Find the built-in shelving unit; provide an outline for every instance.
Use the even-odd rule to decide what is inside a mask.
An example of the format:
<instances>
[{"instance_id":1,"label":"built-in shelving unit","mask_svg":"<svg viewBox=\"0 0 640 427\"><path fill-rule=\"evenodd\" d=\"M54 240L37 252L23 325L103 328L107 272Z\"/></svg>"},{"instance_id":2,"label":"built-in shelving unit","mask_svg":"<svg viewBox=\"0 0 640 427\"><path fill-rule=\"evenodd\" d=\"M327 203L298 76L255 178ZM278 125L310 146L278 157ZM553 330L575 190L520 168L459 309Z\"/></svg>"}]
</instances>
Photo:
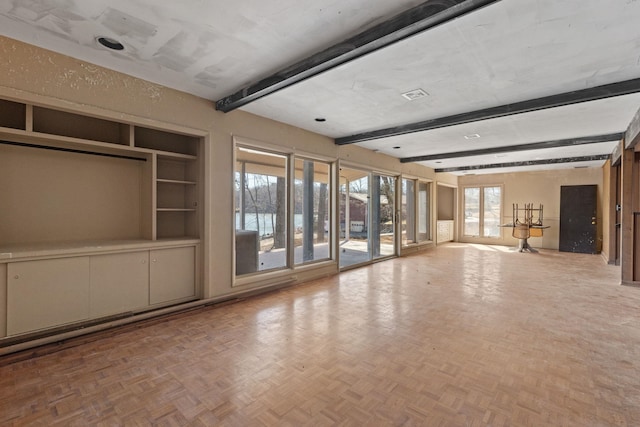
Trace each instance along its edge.
<instances>
[{"instance_id":1,"label":"built-in shelving unit","mask_svg":"<svg viewBox=\"0 0 640 427\"><path fill-rule=\"evenodd\" d=\"M165 129L159 129L35 105L0 99L0 182L4 183L0 191L4 208L0 210L0 295L7 295L6 302L0 297L0 347L5 337L55 329L104 316L147 310L197 298L200 261L198 248L203 227L202 210L202 137ZM121 273L128 270L137 272L127 279ZM61 309L66 303L77 311Z\"/></svg>"}]
</instances>

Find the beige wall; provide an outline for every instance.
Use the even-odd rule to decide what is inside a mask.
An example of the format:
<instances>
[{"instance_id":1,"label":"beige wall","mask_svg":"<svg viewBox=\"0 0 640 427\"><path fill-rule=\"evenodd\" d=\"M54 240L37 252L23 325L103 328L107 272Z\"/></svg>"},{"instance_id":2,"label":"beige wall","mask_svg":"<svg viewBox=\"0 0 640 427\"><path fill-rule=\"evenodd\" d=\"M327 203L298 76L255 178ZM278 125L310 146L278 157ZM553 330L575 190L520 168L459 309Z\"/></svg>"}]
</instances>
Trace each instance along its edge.
<instances>
[{"instance_id":1,"label":"beige wall","mask_svg":"<svg viewBox=\"0 0 640 427\"><path fill-rule=\"evenodd\" d=\"M533 247L553 249L558 249L559 241L560 193L560 187L564 185L583 185L594 184L598 186L598 248L602 248L603 234L603 211L602 207L604 201L603 168L583 168L577 169L556 170L547 172L527 172L500 174L461 176L459 180L459 203L462 207L462 195L464 186L483 185L503 185L503 205L502 220L503 224L512 222L512 206L515 202L521 206L526 203L533 203L535 207L542 204L544 213L544 224L551 227L544 231L543 237L532 238L528 241ZM496 239L485 239L465 238L459 229L459 241L513 245L517 245L517 240L512 237L510 228L502 228L502 238Z\"/></svg>"},{"instance_id":2,"label":"beige wall","mask_svg":"<svg viewBox=\"0 0 640 427\"><path fill-rule=\"evenodd\" d=\"M203 237L205 296L210 297L228 294L274 283L287 275L291 278L291 272L278 273L263 281L232 287L233 269L233 144L234 136L282 146L291 151L328 157L388 172L435 180L437 175L431 169L415 164L402 164L396 159L354 146L337 146L329 138L239 111L226 114L215 111L213 101L200 98L19 42L8 38L0 37L0 97L18 101L33 103L136 124L161 127L176 131L196 132L205 136L205 189L207 193L205 207L205 228ZM303 270L295 274L295 280L299 281L336 272L338 267L334 264L320 269ZM439 174L438 180L455 185L456 177L446 174Z\"/></svg>"},{"instance_id":3,"label":"beige wall","mask_svg":"<svg viewBox=\"0 0 640 427\"><path fill-rule=\"evenodd\" d=\"M453 220L455 217L455 206L456 206L454 197L456 192L455 188L443 185L438 185L437 190L437 213L438 211L437 218L439 220Z\"/></svg>"}]
</instances>

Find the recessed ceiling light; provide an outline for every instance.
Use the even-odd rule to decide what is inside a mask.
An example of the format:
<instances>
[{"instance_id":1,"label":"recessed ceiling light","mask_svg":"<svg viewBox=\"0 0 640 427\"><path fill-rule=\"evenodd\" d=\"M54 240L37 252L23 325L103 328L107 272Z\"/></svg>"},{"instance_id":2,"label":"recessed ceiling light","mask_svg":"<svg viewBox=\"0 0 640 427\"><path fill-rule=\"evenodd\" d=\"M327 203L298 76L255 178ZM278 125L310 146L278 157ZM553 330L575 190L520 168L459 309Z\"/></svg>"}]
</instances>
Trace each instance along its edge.
<instances>
[{"instance_id":1,"label":"recessed ceiling light","mask_svg":"<svg viewBox=\"0 0 640 427\"><path fill-rule=\"evenodd\" d=\"M469 140L470 139L475 139L480 138L480 135L478 134L468 134L470 135L465 135L464 138Z\"/></svg>"},{"instance_id":2,"label":"recessed ceiling light","mask_svg":"<svg viewBox=\"0 0 640 427\"><path fill-rule=\"evenodd\" d=\"M410 91L409 91L402 94L403 97L410 101L424 97L428 96L428 93L422 89L415 89Z\"/></svg>"},{"instance_id":3,"label":"recessed ceiling light","mask_svg":"<svg viewBox=\"0 0 640 427\"><path fill-rule=\"evenodd\" d=\"M319 122L326 122L326 118L322 117L318 117L314 119L316 120L314 121Z\"/></svg>"},{"instance_id":4,"label":"recessed ceiling light","mask_svg":"<svg viewBox=\"0 0 640 427\"><path fill-rule=\"evenodd\" d=\"M96 39L99 44L109 49L119 51L124 50L124 45L118 41L112 38L101 36L100 36L96 38Z\"/></svg>"}]
</instances>

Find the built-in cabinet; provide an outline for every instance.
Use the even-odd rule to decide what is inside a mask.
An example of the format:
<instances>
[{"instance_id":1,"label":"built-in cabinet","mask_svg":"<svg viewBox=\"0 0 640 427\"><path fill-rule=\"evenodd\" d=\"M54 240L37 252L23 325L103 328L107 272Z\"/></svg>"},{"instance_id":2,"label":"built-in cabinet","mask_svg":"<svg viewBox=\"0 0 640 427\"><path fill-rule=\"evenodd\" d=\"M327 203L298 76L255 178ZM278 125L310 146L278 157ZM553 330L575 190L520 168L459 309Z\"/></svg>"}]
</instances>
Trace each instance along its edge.
<instances>
[{"instance_id":1,"label":"built-in cabinet","mask_svg":"<svg viewBox=\"0 0 640 427\"><path fill-rule=\"evenodd\" d=\"M7 100L0 100L0 198L4 201L0 214L0 339L36 331L58 330L65 326L128 313L148 310L198 298L201 265L199 245L202 232L202 137L181 131L152 128Z\"/></svg>"},{"instance_id":2,"label":"built-in cabinet","mask_svg":"<svg viewBox=\"0 0 640 427\"><path fill-rule=\"evenodd\" d=\"M437 220L437 243L441 243L455 240L454 239L454 220Z\"/></svg>"},{"instance_id":3,"label":"built-in cabinet","mask_svg":"<svg viewBox=\"0 0 640 427\"><path fill-rule=\"evenodd\" d=\"M7 308L6 333L10 336L118 314L146 310L155 305L192 299L195 295L196 246L189 246L168 249L146 250L132 252L12 262L7 263Z\"/></svg>"}]
</instances>

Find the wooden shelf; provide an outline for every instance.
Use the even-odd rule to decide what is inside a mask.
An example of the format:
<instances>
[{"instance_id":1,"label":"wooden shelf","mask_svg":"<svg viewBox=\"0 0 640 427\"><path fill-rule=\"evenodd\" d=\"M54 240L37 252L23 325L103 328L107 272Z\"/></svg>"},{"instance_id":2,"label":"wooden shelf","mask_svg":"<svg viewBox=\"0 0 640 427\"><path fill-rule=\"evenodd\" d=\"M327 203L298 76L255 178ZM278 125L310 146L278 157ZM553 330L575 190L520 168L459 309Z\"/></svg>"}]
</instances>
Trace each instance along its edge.
<instances>
[{"instance_id":1,"label":"wooden shelf","mask_svg":"<svg viewBox=\"0 0 640 427\"><path fill-rule=\"evenodd\" d=\"M140 239L177 238L181 236L198 237L201 232L199 209L203 197L200 182L200 157L202 137L135 125L72 112L0 99L0 139L8 147L3 150L10 165L20 159L21 164L36 165L43 170L41 179L46 179L48 169L56 178L55 183L60 186L67 182L90 182L92 187L81 186L85 200L91 200L94 215L105 217L109 221L95 221L94 225L82 223L82 228L70 227L77 220L66 215L66 211L83 211L82 201L73 199L74 189L61 190L66 201L58 215L38 216L39 235L47 235L54 243L69 235L69 229L75 230L72 238L108 238L111 232L114 239ZM0 231L16 229L6 243L27 243L36 241L29 228L24 229L24 220L9 212L1 218ZM127 180L136 175L138 194L127 196L140 201L140 207L119 211L115 206L131 206L104 185L111 182L116 186L124 186L121 170L126 170ZM19 184L20 191L35 195L29 199L33 206L33 212L47 212L46 206L37 204L39 199L46 200L55 188L50 188L48 194L37 195L44 190L34 184ZM88 170L84 164L85 160L77 155L94 155L85 161L96 165ZM114 206L114 210L104 210L104 206ZM46 154L44 149L53 150L51 155ZM56 159L52 163L41 159ZM27 174L24 181L31 182Z\"/></svg>"},{"instance_id":2,"label":"wooden shelf","mask_svg":"<svg viewBox=\"0 0 640 427\"><path fill-rule=\"evenodd\" d=\"M130 125L68 112L35 106L33 108L33 131L48 134L109 143L117 145L130 146L129 133Z\"/></svg>"},{"instance_id":3,"label":"wooden shelf","mask_svg":"<svg viewBox=\"0 0 640 427\"><path fill-rule=\"evenodd\" d=\"M0 110L2 113L0 116L0 126L3 127L15 129L26 129L26 105L24 104L0 99Z\"/></svg>"},{"instance_id":4,"label":"wooden shelf","mask_svg":"<svg viewBox=\"0 0 640 427\"><path fill-rule=\"evenodd\" d=\"M157 179L156 181L159 183L175 184L188 185L195 185L198 184L194 181L170 180L172 179Z\"/></svg>"}]
</instances>

